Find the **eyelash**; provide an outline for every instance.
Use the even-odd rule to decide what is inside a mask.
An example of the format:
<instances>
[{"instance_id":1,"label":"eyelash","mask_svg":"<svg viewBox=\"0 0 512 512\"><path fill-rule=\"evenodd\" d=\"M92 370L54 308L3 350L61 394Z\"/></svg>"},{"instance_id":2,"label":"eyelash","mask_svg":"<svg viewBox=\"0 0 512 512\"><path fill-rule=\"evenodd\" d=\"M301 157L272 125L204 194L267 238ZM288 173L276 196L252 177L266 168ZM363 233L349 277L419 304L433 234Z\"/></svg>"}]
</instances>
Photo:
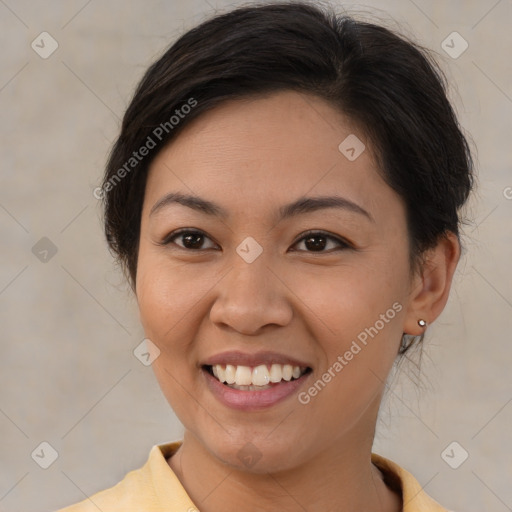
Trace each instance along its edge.
<instances>
[{"instance_id":1,"label":"eyelash","mask_svg":"<svg viewBox=\"0 0 512 512\"><path fill-rule=\"evenodd\" d=\"M337 249L328 251L298 251L301 252L307 252L313 254L329 254L338 250L344 250L353 248L348 242L339 237L331 235L323 231L309 230L302 234L301 238L296 240L293 245L297 244L305 239L317 236L325 238L338 243L341 247ZM166 236L164 240L159 245L165 246L171 244L177 245L178 248L187 251L197 252L207 250L209 249L191 249L174 244L173 240L177 238L181 235L189 234L200 235L207 237L203 231L187 228L183 228L173 232Z\"/></svg>"}]
</instances>

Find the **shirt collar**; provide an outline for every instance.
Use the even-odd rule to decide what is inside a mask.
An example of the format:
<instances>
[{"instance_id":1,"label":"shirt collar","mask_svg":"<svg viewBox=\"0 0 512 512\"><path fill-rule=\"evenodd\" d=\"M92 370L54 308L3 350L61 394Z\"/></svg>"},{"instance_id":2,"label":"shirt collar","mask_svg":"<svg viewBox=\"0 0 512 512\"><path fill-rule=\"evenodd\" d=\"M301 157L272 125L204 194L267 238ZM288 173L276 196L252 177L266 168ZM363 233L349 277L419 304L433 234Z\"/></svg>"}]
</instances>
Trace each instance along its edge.
<instances>
[{"instance_id":1,"label":"shirt collar","mask_svg":"<svg viewBox=\"0 0 512 512\"><path fill-rule=\"evenodd\" d=\"M169 465L167 461L178 449L182 445L182 441L176 441L153 446L147 463L148 469L151 473L151 478L154 483L156 493L162 504L188 507L192 510L199 508L192 501L177 476ZM371 462L382 472L386 485L403 497L403 512L450 512L425 493L419 483L413 475L394 462L376 453L371 453Z\"/></svg>"}]
</instances>

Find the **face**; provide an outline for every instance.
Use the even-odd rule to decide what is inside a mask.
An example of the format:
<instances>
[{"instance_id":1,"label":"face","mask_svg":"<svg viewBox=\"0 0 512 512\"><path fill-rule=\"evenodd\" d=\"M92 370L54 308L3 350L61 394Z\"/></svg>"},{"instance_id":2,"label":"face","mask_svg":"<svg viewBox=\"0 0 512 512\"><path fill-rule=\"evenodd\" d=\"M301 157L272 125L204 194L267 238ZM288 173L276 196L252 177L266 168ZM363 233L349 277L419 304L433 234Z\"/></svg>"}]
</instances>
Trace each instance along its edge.
<instances>
[{"instance_id":1,"label":"face","mask_svg":"<svg viewBox=\"0 0 512 512\"><path fill-rule=\"evenodd\" d=\"M365 142L365 137L350 121L320 98L284 91L264 98L226 103L194 120L152 163L148 177L142 215L136 286L137 298L145 334L161 352L152 365L164 394L183 425L206 451L222 462L242 468L241 456L250 441L262 459L253 471L292 468L321 451L336 450L372 435L386 378L398 351L411 288L405 206L400 198L379 176L368 146L354 161L352 152L342 153L338 146L351 134ZM273 383L268 390L233 390L210 375L203 364L216 361L251 367L289 361L310 369L296 380ZM296 208L281 216L286 206L304 198L326 197L338 197L337 204L319 208ZM191 195L214 204L216 208L196 208L171 200L169 194ZM232 351L247 357L266 353L267 357L237 360ZM237 377L248 376L243 368Z\"/></svg>"}]
</instances>

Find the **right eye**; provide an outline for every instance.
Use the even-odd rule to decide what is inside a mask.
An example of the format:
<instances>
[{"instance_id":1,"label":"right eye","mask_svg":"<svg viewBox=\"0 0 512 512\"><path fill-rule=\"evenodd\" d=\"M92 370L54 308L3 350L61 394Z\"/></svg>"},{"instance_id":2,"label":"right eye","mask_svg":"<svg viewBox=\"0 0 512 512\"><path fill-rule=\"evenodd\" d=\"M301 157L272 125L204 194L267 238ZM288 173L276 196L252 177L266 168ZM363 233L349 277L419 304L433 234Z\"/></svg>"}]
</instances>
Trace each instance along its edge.
<instances>
[{"instance_id":1,"label":"right eye","mask_svg":"<svg viewBox=\"0 0 512 512\"><path fill-rule=\"evenodd\" d=\"M182 228L171 233L165 237L161 244L166 246L172 244L177 245L177 247L186 250L190 250L194 251L210 249L211 248L202 249L201 246L203 245L204 239L209 239L203 231L187 228ZM181 239L183 245L176 244L173 240Z\"/></svg>"}]
</instances>

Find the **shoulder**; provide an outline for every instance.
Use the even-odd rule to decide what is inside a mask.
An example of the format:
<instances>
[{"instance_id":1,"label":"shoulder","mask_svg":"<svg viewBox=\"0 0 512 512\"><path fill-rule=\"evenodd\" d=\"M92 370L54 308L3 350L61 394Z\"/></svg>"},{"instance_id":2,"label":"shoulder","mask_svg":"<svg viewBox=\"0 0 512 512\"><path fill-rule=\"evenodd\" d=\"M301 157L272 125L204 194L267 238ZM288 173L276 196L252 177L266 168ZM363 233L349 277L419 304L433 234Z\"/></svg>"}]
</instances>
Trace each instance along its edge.
<instances>
[{"instance_id":1,"label":"shoulder","mask_svg":"<svg viewBox=\"0 0 512 512\"><path fill-rule=\"evenodd\" d=\"M177 477L168 464L166 459L179 448L182 442L172 442L161 445L154 445L151 450L147 461L141 468L131 471L118 483L112 487L101 491L73 505L57 510L56 512L103 512L139 512L143 510L147 512L165 510L169 512L176 510L182 510L182 506L186 504L193 510L193 505Z\"/></svg>"},{"instance_id":2,"label":"shoulder","mask_svg":"<svg viewBox=\"0 0 512 512\"><path fill-rule=\"evenodd\" d=\"M135 506L148 504L148 496L151 500L151 486L148 486L147 472L144 467L130 472L118 483L112 487L101 491L73 505L60 509L55 512L98 512L98 510L105 512L129 512ZM140 499L145 500L141 504Z\"/></svg>"},{"instance_id":3,"label":"shoulder","mask_svg":"<svg viewBox=\"0 0 512 512\"><path fill-rule=\"evenodd\" d=\"M378 454L372 453L372 463L379 468L384 477L385 483L392 489L401 494L403 502L403 512L455 512L445 508L425 492L420 484L412 474L394 462Z\"/></svg>"}]
</instances>

